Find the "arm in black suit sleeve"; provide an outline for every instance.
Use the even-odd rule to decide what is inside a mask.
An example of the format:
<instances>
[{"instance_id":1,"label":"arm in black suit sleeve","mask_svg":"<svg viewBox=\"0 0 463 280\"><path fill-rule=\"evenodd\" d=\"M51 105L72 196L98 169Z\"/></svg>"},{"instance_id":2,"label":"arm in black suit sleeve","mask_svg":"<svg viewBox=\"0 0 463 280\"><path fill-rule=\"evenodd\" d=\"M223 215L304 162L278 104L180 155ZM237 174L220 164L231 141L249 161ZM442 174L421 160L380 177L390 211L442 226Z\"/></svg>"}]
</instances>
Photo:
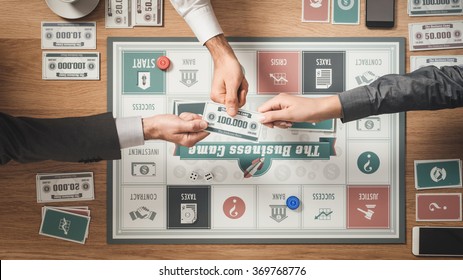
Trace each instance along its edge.
<instances>
[{"instance_id":1,"label":"arm in black suit sleeve","mask_svg":"<svg viewBox=\"0 0 463 280\"><path fill-rule=\"evenodd\" d=\"M339 94L343 112L343 123L372 115L417 110L436 110L440 109L462 107L463 105L463 68L458 66L446 66L439 68L432 66L429 66L418 69L411 73L403 75L392 74L381 77L369 85L353 89Z\"/></svg>"},{"instance_id":2,"label":"arm in black suit sleeve","mask_svg":"<svg viewBox=\"0 0 463 280\"><path fill-rule=\"evenodd\" d=\"M119 141L115 121L111 113L106 113L98 115L83 117L55 119L42 119L22 117L13 117L0 112L0 164L4 164L11 160L13 160L24 163L45 160L51 160L73 162L90 162L102 160L120 159L121 155Z\"/></svg>"}]
</instances>

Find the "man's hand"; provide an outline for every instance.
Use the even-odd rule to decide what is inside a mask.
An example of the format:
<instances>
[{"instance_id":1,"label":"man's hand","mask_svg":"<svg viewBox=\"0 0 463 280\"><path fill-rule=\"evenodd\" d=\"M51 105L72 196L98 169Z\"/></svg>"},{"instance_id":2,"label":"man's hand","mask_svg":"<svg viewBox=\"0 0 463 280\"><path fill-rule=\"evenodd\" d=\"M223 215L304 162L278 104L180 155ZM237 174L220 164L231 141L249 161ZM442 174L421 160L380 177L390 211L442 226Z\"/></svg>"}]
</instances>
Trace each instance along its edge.
<instances>
[{"instance_id":1,"label":"man's hand","mask_svg":"<svg viewBox=\"0 0 463 280\"><path fill-rule=\"evenodd\" d=\"M258 110L262 115L261 122L267 126L272 128L275 126L282 128L287 128L291 126L293 122L317 122L334 118L340 118L342 110L338 96L333 96L318 98L307 98L280 93L279 95L266 102L259 107Z\"/></svg>"},{"instance_id":2,"label":"man's hand","mask_svg":"<svg viewBox=\"0 0 463 280\"><path fill-rule=\"evenodd\" d=\"M199 141L200 141L210 134L204 131L208 124L206 121L202 120L201 116L191 113L183 113L179 116L170 114L158 115L152 117L144 118L143 123L144 139L146 140L159 139L171 142L184 146L190 147L194 145Z\"/></svg>"},{"instance_id":3,"label":"man's hand","mask_svg":"<svg viewBox=\"0 0 463 280\"><path fill-rule=\"evenodd\" d=\"M210 52L214 62L214 75L212 83L211 96L212 101L226 105L227 113L231 116L235 116L239 108L245 104L248 90L248 83L244 76L243 71L232 49L223 34L220 34L208 40L205 44Z\"/></svg>"}]
</instances>

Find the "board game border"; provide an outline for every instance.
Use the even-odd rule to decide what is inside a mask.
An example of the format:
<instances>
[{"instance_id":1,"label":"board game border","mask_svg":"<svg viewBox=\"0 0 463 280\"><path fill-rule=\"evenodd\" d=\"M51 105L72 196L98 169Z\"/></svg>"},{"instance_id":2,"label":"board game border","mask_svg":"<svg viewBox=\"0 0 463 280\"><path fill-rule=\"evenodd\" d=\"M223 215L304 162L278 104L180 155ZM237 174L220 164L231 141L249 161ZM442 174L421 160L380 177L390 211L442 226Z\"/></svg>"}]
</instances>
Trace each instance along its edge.
<instances>
[{"instance_id":1,"label":"board game border","mask_svg":"<svg viewBox=\"0 0 463 280\"><path fill-rule=\"evenodd\" d=\"M136 239L132 238L122 239L113 238L113 161L107 161L107 242L110 244L276 244L391 244L404 244L406 240L405 173L405 124L405 113L403 112L398 114L399 118L398 122L399 126L398 130L399 138L398 144L399 148L399 184L398 188L399 198L398 204L399 208L398 219L399 224L397 238L299 238L292 239L272 238L241 238L237 239L225 238L203 239L162 239L144 238ZM399 74L405 74L405 38L401 37L285 37L227 37L228 42L343 42L394 42L399 44L398 48L399 66ZM117 42L198 42L197 38L189 37L107 37L107 105L108 111L112 112L113 95L108 93L113 91L113 65L112 61L113 53L113 44Z\"/></svg>"}]
</instances>

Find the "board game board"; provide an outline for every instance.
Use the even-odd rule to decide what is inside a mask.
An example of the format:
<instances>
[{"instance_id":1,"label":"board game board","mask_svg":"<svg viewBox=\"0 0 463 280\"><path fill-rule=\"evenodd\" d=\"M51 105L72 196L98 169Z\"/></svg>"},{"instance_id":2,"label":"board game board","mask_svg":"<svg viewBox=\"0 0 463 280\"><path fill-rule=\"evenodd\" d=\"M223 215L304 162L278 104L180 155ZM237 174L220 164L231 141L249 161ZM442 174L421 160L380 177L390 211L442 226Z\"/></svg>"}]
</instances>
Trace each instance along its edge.
<instances>
[{"instance_id":1,"label":"board game board","mask_svg":"<svg viewBox=\"0 0 463 280\"><path fill-rule=\"evenodd\" d=\"M405 241L404 126L404 113L370 117L345 124L338 120L331 120L318 123L299 123L289 130L264 128L258 142L212 134L192 148L181 147L162 141L147 141L144 146L122 150L122 159L108 163L108 242L113 243L400 243ZM404 38L229 38L249 82L249 91L245 110L256 111L258 106L278 93L283 92L314 98L333 94L369 83L381 75L392 73L404 73ZM108 107L115 117L146 116L176 112L177 102L195 102L200 104L208 101L213 72L213 63L207 49L192 38L108 38ZM160 70L154 63L159 56L167 56L171 63L167 70Z\"/></svg>"}]
</instances>

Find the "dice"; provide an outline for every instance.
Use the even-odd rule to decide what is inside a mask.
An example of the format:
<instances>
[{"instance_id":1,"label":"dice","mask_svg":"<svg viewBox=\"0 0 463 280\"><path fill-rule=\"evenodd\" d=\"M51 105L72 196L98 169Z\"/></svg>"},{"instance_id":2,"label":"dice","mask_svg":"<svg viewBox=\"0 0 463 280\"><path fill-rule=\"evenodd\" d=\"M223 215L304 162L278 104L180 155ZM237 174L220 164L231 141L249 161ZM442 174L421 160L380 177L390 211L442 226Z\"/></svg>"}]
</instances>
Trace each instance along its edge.
<instances>
[{"instance_id":1,"label":"dice","mask_svg":"<svg viewBox=\"0 0 463 280\"><path fill-rule=\"evenodd\" d=\"M189 176L190 181L197 181L199 178L199 173L195 171L192 171Z\"/></svg>"},{"instance_id":2,"label":"dice","mask_svg":"<svg viewBox=\"0 0 463 280\"><path fill-rule=\"evenodd\" d=\"M200 171L191 171L189 175L189 179L190 181L195 182L201 179L201 180L203 179L207 182L209 182L213 180L213 176L212 172L208 171L206 171L202 177L200 173L199 172L203 173Z\"/></svg>"},{"instance_id":3,"label":"dice","mask_svg":"<svg viewBox=\"0 0 463 280\"><path fill-rule=\"evenodd\" d=\"M209 182L210 181L214 180L213 179L213 175L212 173L208 171L208 173L207 171L204 175L204 179Z\"/></svg>"}]
</instances>

